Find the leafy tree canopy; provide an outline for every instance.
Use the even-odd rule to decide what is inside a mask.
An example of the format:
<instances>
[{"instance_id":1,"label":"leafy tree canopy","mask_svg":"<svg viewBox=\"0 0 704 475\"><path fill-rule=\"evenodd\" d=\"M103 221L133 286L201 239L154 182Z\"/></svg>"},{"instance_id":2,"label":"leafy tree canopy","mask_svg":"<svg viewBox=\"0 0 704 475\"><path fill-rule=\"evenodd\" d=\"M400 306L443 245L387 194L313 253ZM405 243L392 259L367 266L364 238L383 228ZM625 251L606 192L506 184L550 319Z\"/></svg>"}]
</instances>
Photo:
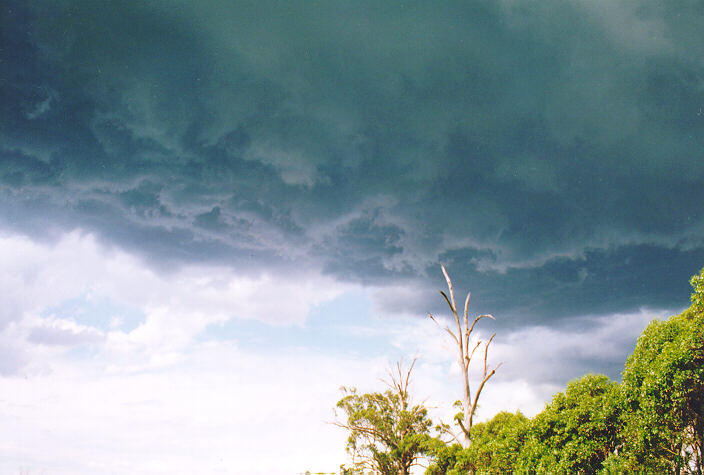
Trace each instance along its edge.
<instances>
[{"instance_id":1,"label":"leafy tree canopy","mask_svg":"<svg viewBox=\"0 0 704 475\"><path fill-rule=\"evenodd\" d=\"M428 435L433 424L424 405L412 405L408 391L408 385L411 369L403 376L400 365L397 365L398 374L393 377L388 390L382 393L374 393L358 394L355 388L342 388L345 395L337 404L337 408L345 414L347 421L336 423L349 431L347 450L353 457L355 468L361 469L368 468L382 475L406 475L421 455L429 453L442 442Z\"/></svg>"},{"instance_id":2,"label":"leafy tree canopy","mask_svg":"<svg viewBox=\"0 0 704 475\"><path fill-rule=\"evenodd\" d=\"M702 449L704 434L704 270L690 280L694 290L691 298L692 304L686 311L665 321L652 321L640 337L633 353L628 359L623 374L624 416L624 444L631 467L639 467L657 471L672 470L676 471L701 470L703 456Z\"/></svg>"},{"instance_id":3,"label":"leafy tree canopy","mask_svg":"<svg viewBox=\"0 0 704 475\"><path fill-rule=\"evenodd\" d=\"M519 463L522 468L542 472L585 472L594 473L600 469L603 462L615 448L618 430L618 384L603 375L589 374L569 383L565 392L557 393L543 411L532 420L525 446L520 454Z\"/></svg>"},{"instance_id":4,"label":"leafy tree canopy","mask_svg":"<svg viewBox=\"0 0 704 475\"><path fill-rule=\"evenodd\" d=\"M474 424L471 431L471 445L467 448L463 448L458 444L444 447L435 453L435 461L425 473L433 475L447 474L452 475L464 474L470 472L491 472L502 473L516 471L515 461L523 445L529 425L529 419L519 412L513 413L503 411L497 414L494 418L487 422Z\"/></svg>"}]
</instances>

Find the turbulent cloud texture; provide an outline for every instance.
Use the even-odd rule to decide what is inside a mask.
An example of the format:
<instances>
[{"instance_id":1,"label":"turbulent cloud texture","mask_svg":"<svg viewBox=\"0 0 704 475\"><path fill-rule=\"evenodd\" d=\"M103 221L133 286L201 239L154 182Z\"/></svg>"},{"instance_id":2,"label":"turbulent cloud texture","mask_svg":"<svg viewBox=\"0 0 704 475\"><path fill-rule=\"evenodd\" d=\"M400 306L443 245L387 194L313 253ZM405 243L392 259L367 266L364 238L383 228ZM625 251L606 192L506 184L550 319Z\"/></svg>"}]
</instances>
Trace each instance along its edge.
<instances>
[{"instance_id":1,"label":"turbulent cloud texture","mask_svg":"<svg viewBox=\"0 0 704 475\"><path fill-rule=\"evenodd\" d=\"M437 288L438 262L447 263L456 280L472 287L479 309L501 314L500 325L519 326L561 317L635 311L641 307L676 308L687 302L686 278L704 264L704 43L701 39L704 13L696 2L471 1L442 4L355 2L123 2L107 5L92 1L8 2L2 8L2 110L0 136L0 226L51 242L76 227L139 257L159 273L193 264L222 265L254 278L264 270L288 277L302 270L326 273L334 279L389 288L377 308L390 313L419 313L435 308L435 295L422 289Z\"/></svg>"},{"instance_id":2,"label":"turbulent cloud texture","mask_svg":"<svg viewBox=\"0 0 704 475\"><path fill-rule=\"evenodd\" d=\"M127 473L281 473L336 470L344 460L344 433L329 425L340 384L376 391L387 360L419 356L414 391L449 422L459 377L442 333L425 314L448 315L437 289L445 287L439 264L446 264L461 299L472 289L471 312L495 314L496 322L483 321L473 337L485 339L496 329L489 360L504 363L483 394L479 418L518 408L530 416L568 380L593 370L616 378L646 321L686 307L689 277L704 265L704 11L699 1L596 0L330 1L5 0L0 6L0 424L0 472L102 473L117 470ZM271 457L272 426L284 445Z\"/></svg>"}]
</instances>

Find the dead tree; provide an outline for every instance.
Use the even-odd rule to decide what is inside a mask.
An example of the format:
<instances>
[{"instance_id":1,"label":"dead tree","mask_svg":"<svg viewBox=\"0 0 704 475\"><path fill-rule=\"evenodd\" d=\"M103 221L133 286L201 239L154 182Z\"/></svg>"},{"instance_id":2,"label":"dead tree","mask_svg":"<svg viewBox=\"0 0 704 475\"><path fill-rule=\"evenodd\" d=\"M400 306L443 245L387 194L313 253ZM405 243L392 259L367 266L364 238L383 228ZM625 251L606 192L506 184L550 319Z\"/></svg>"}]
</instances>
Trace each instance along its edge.
<instances>
[{"instance_id":1,"label":"dead tree","mask_svg":"<svg viewBox=\"0 0 704 475\"><path fill-rule=\"evenodd\" d=\"M461 439L456 434L450 430L449 426L443 424L443 429L464 447L468 447L470 443L470 431L480 395L486 383L495 373L502 363L499 364L489 372L487 364L488 348L495 336L495 332L484 346L483 367L482 379L476 389L473 400L470 384L469 367L475 352L482 343L479 339L470 351L470 337L477 322L485 317L495 319L491 314L485 314L475 317L469 326L468 307L471 294L468 292L464 305L463 319L461 320L457 310L452 282L444 266L441 267L449 288L449 297L444 291L440 291L451 310L457 326L457 334L447 326L443 327L452 338L458 350L459 362L463 379L463 399L461 400L462 414L457 416L456 420L461 430ZM440 326L440 324L433 315L429 313L429 317Z\"/></svg>"}]
</instances>

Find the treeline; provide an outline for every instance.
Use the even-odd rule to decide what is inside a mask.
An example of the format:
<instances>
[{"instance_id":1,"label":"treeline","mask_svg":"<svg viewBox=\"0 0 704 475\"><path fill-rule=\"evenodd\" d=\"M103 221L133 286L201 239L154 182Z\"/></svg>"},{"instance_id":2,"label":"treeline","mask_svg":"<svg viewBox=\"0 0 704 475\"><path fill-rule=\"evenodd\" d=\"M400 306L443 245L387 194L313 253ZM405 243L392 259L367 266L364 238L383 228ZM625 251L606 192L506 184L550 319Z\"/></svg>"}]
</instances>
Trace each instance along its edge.
<instances>
[{"instance_id":1,"label":"treeline","mask_svg":"<svg viewBox=\"0 0 704 475\"><path fill-rule=\"evenodd\" d=\"M652 321L640 336L634 350L625 363L620 384L603 375L589 374L569 383L565 391L556 394L542 412L530 420L520 413L502 412L486 423L475 424L471 432L471 445L464 449L457 445L439 447L434 453L435 461L426 474L456 474L472 472L539 472L584 473L638 471L661 473L701 473L703 468L704 414L704 270L690 280L694 289L691 306L684 312L665 321Z\"/></svg>"},{"instance_id":2,"label":"treeline","mask_svg":"<svg viewBox=\"0 0 704 475\"><path fill-rule=\"evenodd\" d=\"M377 393L376 405L361 405L346 413L357 421L376 416L381 431L366 439L353 431L350 435L350 452L360 457L357 466L342 473L364 473L364 467L373 469L373 473L391 474L408 473L410 466L407 461L423 455L433 461L426 471L430 475L509 472L609 473L632 472L665 473L703 473L704 455L704 269L690 281L694 289L688 310L665 321L653 321L641 334L634 350L625 363L621 382L616 382L603 375L589 374L569 383L565 391L555 394L542 412L530 419L519 413L501 412L488 422L474 424L471 428L469 445L451 444L431 435L426 412L422 406L410 406L405 386L400 398L392 391ZM405 412L411 407L417 416L411 424ZM384 459L384 464L366 463L375 457ZM403 463L395 463L397 456L406 457ZM389 398L396 404L386 405L384 396ZM379 436L388 438L379 444Z\"/></svg>"}]
</instances>

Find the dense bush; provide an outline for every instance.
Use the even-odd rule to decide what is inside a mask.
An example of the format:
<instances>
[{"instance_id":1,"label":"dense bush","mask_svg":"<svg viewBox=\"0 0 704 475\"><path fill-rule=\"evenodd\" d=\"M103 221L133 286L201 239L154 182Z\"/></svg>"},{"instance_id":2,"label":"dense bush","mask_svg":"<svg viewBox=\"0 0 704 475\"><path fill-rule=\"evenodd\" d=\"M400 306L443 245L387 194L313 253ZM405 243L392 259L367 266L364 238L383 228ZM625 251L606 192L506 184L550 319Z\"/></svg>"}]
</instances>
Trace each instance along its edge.
<instances>
[{"instance_id":1,"label":"dense bush","mask_svg":"<svg viewBox=\"0 0 704 475\"><path fill-rule=\"evenodd\" d=\"M633 352L626 361L621 385L602 375L589 374L569 383L565 391L556 394L541 413L529 420L521 414L501 412L488 422L474 425L471 432L471 446L465 449L456 444L445 446L436 451L434 463L427 470L427 474L503 473L507 472L534 473L621 473L625 472L672 473L701 473L703 467L704 425L704 269L690 280L694 290L688 310L665 321L653 321L642 333Z\"/></svg>"}]
</instances>

